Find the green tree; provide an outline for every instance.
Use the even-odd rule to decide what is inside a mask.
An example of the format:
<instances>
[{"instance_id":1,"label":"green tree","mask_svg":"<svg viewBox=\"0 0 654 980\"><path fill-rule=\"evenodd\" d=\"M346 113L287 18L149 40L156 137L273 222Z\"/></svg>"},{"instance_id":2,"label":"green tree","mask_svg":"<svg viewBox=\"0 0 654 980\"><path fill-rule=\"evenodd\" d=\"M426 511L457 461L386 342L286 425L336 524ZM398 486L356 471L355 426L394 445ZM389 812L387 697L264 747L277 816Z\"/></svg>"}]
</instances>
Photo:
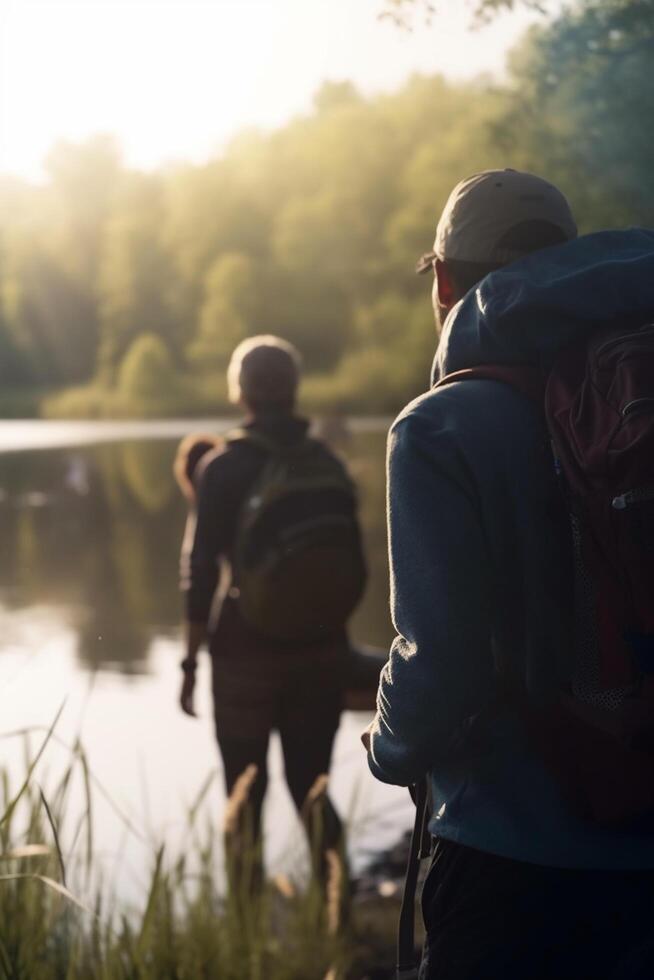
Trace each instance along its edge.
<instances>
[{"instance_id":1,"label":"green tree","mask_svg":"<svg viewBox=\"0 0 654 980\"><path fill-rule=\"evenodd\" d=\"M176 378L173 362L169 351L160 337L153 334L142 334L133 343L126 354L120 367L117 388L121 395L134 400L164 399L167 393L175 386Z\"/></svg>"},{"instance_id":2,"label":"green tree","mask_svg":"<svg viewBox=\"0 0 654 980\"><path fill-rule=\"evenodd\" d=\"M9 364L14 372L13 381L23 381L49 386L77 383L87 378L93 369L97 340L93 328L95 309L87 291L81 288L62 268L59 261L38 242L27 239L11 256L4 273L2 287L2 301L5 350L10 359Z\"/></svg>"},{"instance_id":3,"label":"green tree","mask_svg":"<svg viewBox=\"0 0 654 980\"><path fill-rule=\"evenodd\" d=\"M384 0L380 15L380 19L390 19L396 26L406 29L411 29L418 23L429 23L444 5L444 0ZM475 21L485 21L490 19L501 11L510 11L520 7L544 13L547 9L547 0L465 0Z\"/></svg>"},{"instance_id":4,"label":"green tree","mask_svg":"<svg viewBox=\"0 0 654 980\"><path fill-rule=\"evenodd\" d=\"M113 381L118 366L133 341L142 333L159 334L181 364L181 355L186 339L186 324L179 313L179 287L174 263L162 240L162 225L164 217L164 200L161 182L156 178L133 175L125 186L109 220L104 247L99 287L100 344L98 365L101 378L106 382Z\"/></svg>"},{"instance_id":5,"label":"green tree","mask_svg":"<svg viewBox=\"0 0 654 980\"><path fill-rule=\"evenodd\" d=\"M253 263L247 256L237 253L226 253L216 259L206 275L203 301L200 311L197 334L190 347L188 354L190 362L201 370L211 370L225 366L234 347L252 331L251 321L254 305L253 296L256 286Z\"/></svg>"},{"instance_id":6,"label":"green tree","mask_svg":"<svg viewBox=\"0 0 654 980\"><path fill-rule=\"evenodd\" d=\"M439 77L415 76L396 92L366 98L350 82L326 83L315 95L312 109L271 133L250 131L239 135L210 163L146 175L127 170L112 140L101 136L80 145L60 144L48 159L48 182L41 186L0 178L0 379L23 387L80 385L49 400L63 412L174 411L221 404L223 388L217 381L234 346L246 335L272 332L288 338L301 349L316 405L338 402L352 408L395 407L422 388L434 341L425 281L413 275L416 258L431 246L436 218L455 182L472 171L509 165L542 172L568 192L583 229L654 221L654 147L647 124L654 111L649 62L654 46L654 0L572 0L567 7L546 3L550 15L516 47L505 82L452 82ZM534 0L469 0L470 17L520 6L536 8ZM429 5L419 0L389 0L386 10L413 18L416 26Z\"/></svg>"},{"instance_id":7,"label":"green tree","mask_svg":"<svg viewBox=\"0 0 654 980\"><path fill-rule=\"evenodd\" d=\"M224 157L203 167L185 167L168 176L165 183L165 212L163 228L163 242L174 259L176 268L190 292L190 302L201 302L204 280L212 264L222 253L235 252L259 258L265 253L268 233L268 219L266 211L275 207L266 192L265 168L259 158L265 146L257 141L238 140L228 148Z\"/></svg>"},{"instance_id":8,"label":"green tree","mask_svg":"<svg viewBox=\"0 0 654 980\"><path fill-rule=\"evenodd\" d=\"M623 0L593 0L567 12L543 29L533 30L511 59L512 87L504 117L498 122L496 136L520 165L544 171L570 194L583 229L631 224L651 224L654 220L654 148L646 122L654 111L654 92L649 81L654 40L654 0L641 0L637 3Z\"/></svg>"},{"instance_id":9,"label":"green tree","mask_svg":"<svg viewBox=\"0 0 654 980\"><path fill-rule=\"evenodd\" d=\"M99 134L79 144L63 141L56 144L45 159L45 170L50 179L49 193L57 230L57 250L69 274L77 280L78 285L85 285L92 293L96 287L105 227L124 178L119 147L114 137L107 134Z\"/></svg>"}]
</instances>

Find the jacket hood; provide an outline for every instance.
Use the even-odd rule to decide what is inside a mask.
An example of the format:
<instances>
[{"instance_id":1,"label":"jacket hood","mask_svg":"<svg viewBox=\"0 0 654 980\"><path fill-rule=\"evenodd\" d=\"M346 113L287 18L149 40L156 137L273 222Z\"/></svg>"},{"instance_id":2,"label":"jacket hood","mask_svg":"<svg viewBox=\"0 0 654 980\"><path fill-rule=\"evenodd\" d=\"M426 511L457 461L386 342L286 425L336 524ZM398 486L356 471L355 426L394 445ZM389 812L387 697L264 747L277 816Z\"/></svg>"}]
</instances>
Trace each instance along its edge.
<instances>
[{"instance_id":1,"label":"jacket hood","mask_svg":"<svg viewBox=\"0 0 654 980\"><path fill-rule=\"evenodd\" d=\"M432 384L454 371L489 363L547 365L559 350L583 339L594 330L611 325L638 326L654 319L654 231L638 228L622 231L604 231L580 237L564 244L541 250L489 275L451 311L445 323L433 365Z\"/></svg>"}]
</instances>

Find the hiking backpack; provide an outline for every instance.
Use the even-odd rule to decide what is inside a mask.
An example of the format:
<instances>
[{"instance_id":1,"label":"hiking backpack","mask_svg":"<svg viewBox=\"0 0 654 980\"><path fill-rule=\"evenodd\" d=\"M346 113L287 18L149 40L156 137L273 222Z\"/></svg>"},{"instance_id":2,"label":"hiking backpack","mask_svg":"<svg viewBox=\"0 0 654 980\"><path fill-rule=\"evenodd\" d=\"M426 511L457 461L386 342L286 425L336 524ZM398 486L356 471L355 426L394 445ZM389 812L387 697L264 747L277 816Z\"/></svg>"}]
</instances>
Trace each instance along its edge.
<instances>
[{"instance_id":1,"label":"hiking backpack","mask_svg":"<svg viewBox=\"0 0 654 980\"><path fill-rule=\"evenodd\" d=\"M547 374L534 367L491 364L458 371L444 377L435 387L461 380L494 380L511 386L542 408L553 450L553 460L568 507L575 572L574 620L575 640L570 689L553 702L539 706L511 686L511 698L535 747L574 807L585 817L605 825L630 825L643 816L650 831L654 802L654 324L635 329L597 331L587 342L561 352ZM429 855L428 830L429 808L425 781L415 787L416 814L400 918L397 978L417 980L419 970L414 951L414 904L420 858Z\"/></svg>"},{"instance_id":2,"label":"hiking backpack","mask_svg":"<svg viewBox=\"0 0 654 980\"><path fill-rule=\"evenodd\" d=\"M636 329L605 329L594 332L586 342L560 352L546 375L534 368L504 365L481 366L446 376L439 385L466 379L487 379L505 382L542 406L558 475L568 504L575 570L574 622L576 628L570 690L562 691L558 702L542 711L532 704L524 711L543 756L587 816L609 824L654 811L654 324Z\"/></svg>"},{"instance_id":3,"label":"hiking backpack","mask_svg":"<svg viewBox=\"0 0 654 980\"><path fill-rule=\"evenodd\" d=\"M366 572L357 515L356 490L341 462L318 440L306 437L286 447L252 430L237 430L227 437L230 443L245 442L259 449L265 456L263 467L248 494L239 514L233 552L233 574L240 612L246 623L264 636L283 641L313 641L337 635L361 598L365 586Z\"/></svg>"}]
</instances>

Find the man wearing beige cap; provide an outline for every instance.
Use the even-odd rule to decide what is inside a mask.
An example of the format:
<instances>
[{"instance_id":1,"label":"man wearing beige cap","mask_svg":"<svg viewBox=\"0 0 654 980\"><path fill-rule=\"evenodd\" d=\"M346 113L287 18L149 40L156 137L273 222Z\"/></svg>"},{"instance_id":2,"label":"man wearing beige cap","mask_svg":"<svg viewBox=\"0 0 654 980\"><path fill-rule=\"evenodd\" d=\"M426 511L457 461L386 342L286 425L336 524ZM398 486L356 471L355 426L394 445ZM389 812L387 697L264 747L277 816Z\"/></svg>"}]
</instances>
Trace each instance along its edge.
<instances>
[{"instance_id":1,"label":"man wearing beige cap","mask_svg":"<svg viewBox=\"0 0 654 980\"><path fill-rule=\"evenodd\" d=\"M509 169L472 175L455 186L438 223L433 250L421 258L417 271L434 274L433 301L439 336L431 390L408 405L396 420L389 439L389 523L393 618L397 634L381 678L377 714L365 737L372 773L383 781L407 787L428 777L432 801L429 829L436 841L434 860L421 896L427 934L421 976L425 980L652 977L654 968L647 944L654 908L654 820L601 824L576 808L532 736L539 716L537 706L574 679L590 704L625 692L600 690L592 659L590 627L578 619L586 597L572 596L582 585L574 567L570 519L552 456L540 398L516 379L546 374L559 351L588 338L593 329L617 323L639 325L654 321L654 233L639 229L579 236L565 195L543 178Z\"/></svg>"}]
</instances>

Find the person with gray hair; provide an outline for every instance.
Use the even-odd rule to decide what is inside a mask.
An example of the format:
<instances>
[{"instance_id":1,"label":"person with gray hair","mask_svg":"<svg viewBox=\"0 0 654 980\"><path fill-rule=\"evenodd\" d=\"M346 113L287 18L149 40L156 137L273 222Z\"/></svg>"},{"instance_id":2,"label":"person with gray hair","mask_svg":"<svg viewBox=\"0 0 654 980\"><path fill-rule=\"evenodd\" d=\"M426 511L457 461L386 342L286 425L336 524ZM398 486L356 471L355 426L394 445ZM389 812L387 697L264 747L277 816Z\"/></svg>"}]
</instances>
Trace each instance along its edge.
<instances>
[{"instance_id":1,"label":"person with gray hair","mask_svg":"<svg viewBox=\"0 0 654 980\"><path fill-rule=\"evenodd\" d=\"M216 735L224 766L226 793L231 795L243 773L248 773L249 801L240 820L225 827L228 862L239 888L256 889L262 878L261 817L266 786L269 735L276 729L281 739L287 785L307 830L316 874L324 877L327 850L341 853L342 824L326 792L326 779L343 701L347 647L345 620L361 590L363 582L348 578L360 551L355 492L342 462L321 442L308 436L309 422L295 414L301 357L293 345L275 336L257 336L244 341L234 350L227 372L229 399L243 408L246 417L218 449L203 456L192 477L197 497L192 534L186 534L182 557L182 585L186 601L187 641L180 701L183 712L194 717L195 674L199 649L209 639ZM278 519L286 522L280 532L283 545L275 550L272 541ZM265 561L249 560L260 549ZM338 575L329 570L335 561L340 562ZM313 521L316 505L323 509ZM221 601L214 615L217 593ZM314 534L305 548L308 532Z\"/></svg>"},{"instance_id":2,"label":"person with gray hair","mask_svg":"<svg viewBox=\"0 0 654 980\"><path fill-rule=\"evenodd\" d=\"M294 407L300 374L301 358L297 349L287 341L272 335L262 335L246 339L237 346L232 355L227 371L228 396L231 403L238 405L246 404L251 411L256 411L258 406L262 406L265 412L273 411L292 413Z\"/></svg>"}]
</instances>

